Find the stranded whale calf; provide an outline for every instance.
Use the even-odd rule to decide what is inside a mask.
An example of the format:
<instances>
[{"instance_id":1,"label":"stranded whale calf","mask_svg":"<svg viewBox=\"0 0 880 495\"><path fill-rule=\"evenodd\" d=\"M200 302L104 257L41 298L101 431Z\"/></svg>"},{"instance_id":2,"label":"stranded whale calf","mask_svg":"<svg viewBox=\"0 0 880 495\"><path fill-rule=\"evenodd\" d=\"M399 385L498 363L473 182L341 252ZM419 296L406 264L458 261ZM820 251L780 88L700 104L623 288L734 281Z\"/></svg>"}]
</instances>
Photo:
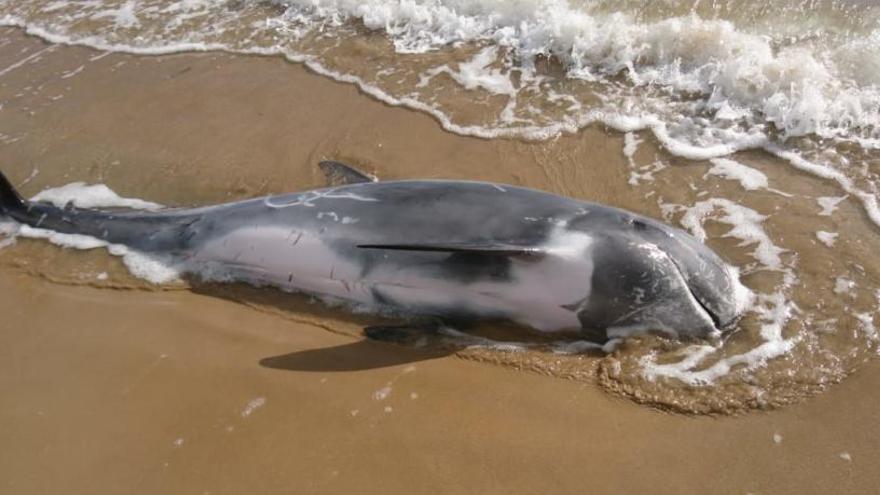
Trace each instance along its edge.
<instances>
[{"instance_id":1,"label":"stranded whale calf","mask_svg":"<svg viewBox=\"0 0 880 495\"><path fill-rule=\"evenodd\" d=\"M737 319L736 274L712 251L687 233L634 213L525 188L490 183L446 180L379 182L335 161L320 163L334 187L190 209L170 209L151 212L88 209L22 200L6 179L0 176L0 213L29 226L60 232L90 236L149 254L172 257L193 273L222 273L224 278L338 299L405 316L460 320L506 319L544 332L578 330L600 339L651 330L682 336L702 337L716 334Z\"/></svg>"}]
</instances>

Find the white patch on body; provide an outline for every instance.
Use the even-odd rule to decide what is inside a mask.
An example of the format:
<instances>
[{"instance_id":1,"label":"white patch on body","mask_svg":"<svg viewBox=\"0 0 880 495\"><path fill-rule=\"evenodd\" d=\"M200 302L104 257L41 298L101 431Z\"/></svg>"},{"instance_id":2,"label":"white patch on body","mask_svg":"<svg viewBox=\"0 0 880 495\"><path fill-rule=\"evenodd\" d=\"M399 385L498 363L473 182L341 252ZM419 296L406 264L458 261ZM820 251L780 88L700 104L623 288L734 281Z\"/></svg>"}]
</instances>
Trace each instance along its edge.
<instances>
[{"instance_id":1,"label":"white patch on body","mask_svg":"<svg viewBox=\"0 0 880 495\"><path fill-rule=\"evenodd\" d=\"M362 266L354 260L339 255L314 232L271 226L254 226L239 229L206 243L191 259L209 279L225 281L241 280L260 285L272 285L283 289L333 297L356 303L369 305L375 302L371 288L375 288L404 308L430 307L460 309L489 317L502 317L528 325L543 331L552 331L581 328L576 312L561 307L581 300L588 295L593 267L587 252L592 240L588 235L559 229L542 248L547 254L538 258L512 258L512 280L468 283L428 276L420 267L402 268L395 264L377 265L362 279Z\"/></svg>"},{"instance_id":2,"label":"white patch on body","mask_svg":"<svg viewBox=\"0 0 880 495\"><path fill-rule=\"evenodd\" d=\"M362 268L352 261L339 256L314 232L277 226L253 226L236 230L220 238L210 241L194 254L192 261L202 266L208 278L218 280L243 280L260 285L270 284L283 289L337 297L359 303L372 303L371 292L358 280Z\"/></svg>"},{"instance_id":3,"label":"white patch on body","mask_svg":"<svg viewBox=\"0 0 880 495\"><path fill-rule=\"evenodd\" d=\"M404 306L425 306L459 308L489 317L503 317L546 332L575 329L579 329L581 325L576 313L561 306L578 302L589 294L593 266L589 258L588 249L592 241L589 235L559 229L544 246L538 246L547 254L537 259L524 257L512 257L512 281L485 281L465 284L454 280L424 279L421 271L416 266L412 270L377 267L365 282L374 285L389 297Z\"/></svg>"}]
</instances>

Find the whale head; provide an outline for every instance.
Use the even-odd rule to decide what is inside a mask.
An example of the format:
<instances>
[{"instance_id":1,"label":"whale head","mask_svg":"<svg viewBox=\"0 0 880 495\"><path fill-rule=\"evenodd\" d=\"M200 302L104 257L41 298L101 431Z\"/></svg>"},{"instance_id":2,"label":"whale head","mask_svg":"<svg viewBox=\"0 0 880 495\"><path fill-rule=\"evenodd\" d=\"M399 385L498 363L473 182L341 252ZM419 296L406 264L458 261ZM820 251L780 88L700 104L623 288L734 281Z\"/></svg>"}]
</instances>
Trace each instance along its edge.
<instances>
[{"instance_id":1,"label":"whale head","mask_svg":"<svg viewBox=\"0 0 880 495\"><path fill-rule=\"evenodd\" d=\"M685 232L648 218L622 211L614 211L604 215L589 215L570 226L576 228L578 222L594 239L589 252L593 265L589 295L575 307L584 329L605 329L607 338L621 337L634 333L656 330L678 337L711 337L732 326L741 313L738 295L741 287L735 271L707 246Z\"/></svg>"}]
</instances>

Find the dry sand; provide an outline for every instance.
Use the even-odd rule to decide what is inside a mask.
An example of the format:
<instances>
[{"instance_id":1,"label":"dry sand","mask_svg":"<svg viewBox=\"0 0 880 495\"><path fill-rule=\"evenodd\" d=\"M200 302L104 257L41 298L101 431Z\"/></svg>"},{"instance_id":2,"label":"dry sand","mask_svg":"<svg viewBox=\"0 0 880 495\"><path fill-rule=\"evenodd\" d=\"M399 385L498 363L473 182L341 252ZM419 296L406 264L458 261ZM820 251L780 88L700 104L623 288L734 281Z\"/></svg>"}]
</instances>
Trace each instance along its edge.
<instances>
[{"instance_id":1,"label":"dry sand","mask_svg":"<svg viewBox=\"0 0 880 495\"><path fill-rule=\"evenodd\" d=\"M690 416L660 412L607 393L589 382L566 380L468 360L364 341L356 334L365 321L303 302L282 311L259 310L222 291L156 290L128 277L118 262L102 252L70 252L31 240L0 251L0 487L4 493L564 493L869 493L880 483L876 400L880 394L880 367L875 361L821 395L779 410L726 417ZM455 177L521 184L616 205L656 216L656 204L630 185L620 135L594 128L544 144L470 139L446 133L428 116L374 102L349 85L337 84L278 59L208 53L158 57L107 55L85 49L45 45L43 55L0 76L0 165L26 195L75 180L106 183L122 194L172 205L201 204L321 185L316 162L326 157L347 161L387 179L403 177ZM1 34L0 67L10 67L39 42L10 29ZM787 180L789 187L833 188L809 177ZM703 173L684 162L674 174ZM106 270L108 282L95 278Z\"/></svg>"}]
</instances>

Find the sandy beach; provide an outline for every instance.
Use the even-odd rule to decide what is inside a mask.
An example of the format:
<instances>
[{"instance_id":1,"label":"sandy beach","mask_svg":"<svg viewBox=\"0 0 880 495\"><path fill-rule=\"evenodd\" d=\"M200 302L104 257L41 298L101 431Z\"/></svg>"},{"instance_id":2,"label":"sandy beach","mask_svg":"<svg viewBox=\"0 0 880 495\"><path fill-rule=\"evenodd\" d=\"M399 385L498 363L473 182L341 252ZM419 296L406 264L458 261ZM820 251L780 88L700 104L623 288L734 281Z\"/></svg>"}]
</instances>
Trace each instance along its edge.
<instances>
[{"instance_id":1,"label":"sandy beach","mask_svg":"<svg viewBox=\"0 0 880 495\"><path fill-rule=\"evenodd\" d=\"M78 251L20 238L0 252L0 481L4 493L490 493L870 493L880 480L874 465L880 440L876 427L880 372L873 347L854 345L863 338L857 321L841 320L836 334L755 373L754 381L711 388L647 380L633 370L636 358L663 344L647 339L608 355L555 356L539 351L508 354L490 350L419 350L364 340L360 329L375 319L331 309L302 297L240 287L153 286L130 275L120 261L101 250ZM547 141L468 138L445 131L432 116L375 101L352 85L335 82L282 59L212 52L140 57L48 43L8 27L0 32L0 167L25 196L75 181L106 184L121 195L176 206L200 205L321 186L318 160L342 160L387 180L403 178L459 178L517 184L621 207L657 218L664 217L659 199L686 204L696 193L681 185L704 178L707 164L672 156L647 135L632 158L623 154L625 135L598 125ZM799 302L808 309L842 305L873 311L873 292L865 290L834 299L832 272L845 265L864 288L877 283L879 236L858 201L843 201L830 224L842 236L834 252L815 240L815 203L797 195L840 196L835 184L785 166L764 152L752 151L737 155L789 196L766 190L743 192L736 182L717 180L711 190L787 216L769 219L766 228L800 259ZM631 160L669 164L650 194L633 182ZM751 259L737 239L714 235L708 242L738 265ZM780 274L757 272L746 277L751 288L771 287ZM747 346L756 325L732 338L731 350Z\"/></svg>"}]
</instances>

